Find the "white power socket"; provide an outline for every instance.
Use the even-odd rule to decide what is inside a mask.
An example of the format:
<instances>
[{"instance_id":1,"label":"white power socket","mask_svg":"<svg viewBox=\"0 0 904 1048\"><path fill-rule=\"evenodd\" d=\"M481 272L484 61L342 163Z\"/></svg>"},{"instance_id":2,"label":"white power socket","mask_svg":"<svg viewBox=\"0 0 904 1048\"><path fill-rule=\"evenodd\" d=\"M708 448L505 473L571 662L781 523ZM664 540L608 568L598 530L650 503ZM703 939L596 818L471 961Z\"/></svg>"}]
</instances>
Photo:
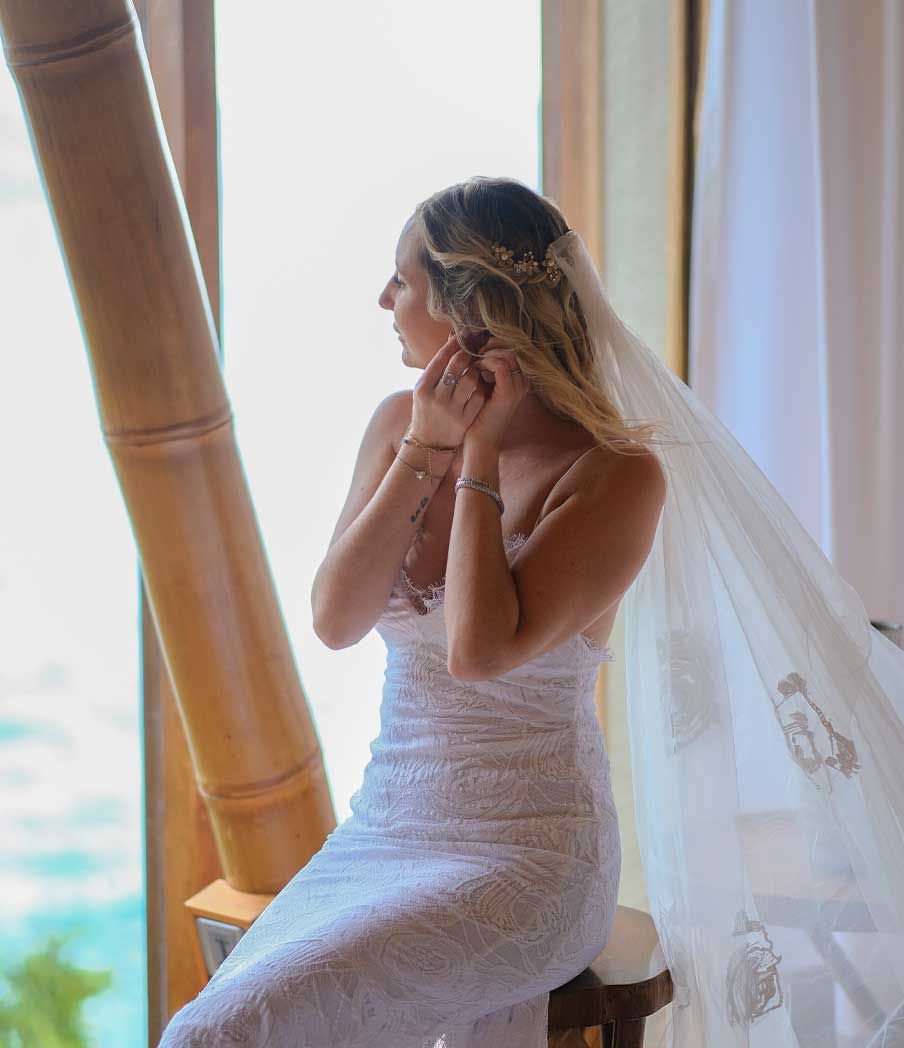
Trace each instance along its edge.
<instances>
[{"instance_id":1,"label":"white power socket","mask_svg":"<svg viewBox=\"0 0 904 1048\"><path fill-rule=\"evenodd\" d=\"M196 917L197 932L201 949L209 978L230 953L244 933L244 929L239 926L205 917Z\"/></svg>"}]
</instances>

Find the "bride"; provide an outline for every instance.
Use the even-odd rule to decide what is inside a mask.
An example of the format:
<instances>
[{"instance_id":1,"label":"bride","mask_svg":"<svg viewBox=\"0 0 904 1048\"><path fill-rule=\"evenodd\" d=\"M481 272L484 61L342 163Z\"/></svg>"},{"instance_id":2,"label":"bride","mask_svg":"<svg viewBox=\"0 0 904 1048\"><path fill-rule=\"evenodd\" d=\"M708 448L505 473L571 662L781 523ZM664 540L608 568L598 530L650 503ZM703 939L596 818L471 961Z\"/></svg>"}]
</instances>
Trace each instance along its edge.
<instances>
[{"instance_id":1,"label":"bride","mask_svg":"<svg viewBox=\"0 0 904 1048\"><path fill-rule=\"evenodd\" d=\"M649 552L664 499L665 476L638 429L631 431L594 381L593 347L573 291L552 259L535 262L569 228L555 204L512 179L475 179L436 194L419 205L398 238L395 269L378 302L393 314L406 364L423 371L413 389L390 395L378 406L364 434L350 489L311 593L315 630L332 649L353 645L376 626L388 648L379 733L349 817L255 922L198 997L174 1016L160 1044L168 1047L226 1045L388 1048L487 1048L498 1043L546 1048L548 992L581 972L604 947L614 919L622 854L605 748L594 710L594 684L620 599Z\"/></svg>"},{"instance_id":2,"label":"bride","mask_svg":"<svg viewBox=\"0 0 904 1048\"><path fill-rule=\"evenodd\" d=\"M332 648L352 645L373 628L402 561L411 590L433 592L446 576L444 614L450 648L450 672L457 678L494 676L539 656L580 631L601 649L609 637L621 597L649 551L664 498L664 477L653 454L625 454L612 438L627 442L630 433L594 383L592 349L566 290L543 269L521 272L493 256L491 236L504 235L518 247L555 241L568 227L554 205L525 187L499 180L431 197L404 226L397 249L395 270L378 302L393 313L405 364L424 371L414 388L391 395L380 404L365 434L349 493L312 592L317 634ZM529 535L510 570L502 554L505 540ZM504 512L486 490L459 483L464 476L504 493ZM345 599L352 584L357 595L353 606ZM634 451L645 452L637 436L633 436Z\"/></svg>"},{"instance_id":3,"label":"bride","mask_svg":"<svg viewBox=\"0 0 904 1048\"><path fill-rule=\"evenodd\" d=\"M349 816L261 914L199 995L173 1016L160 1048L498 1048L546 1048L548 993L584 970L608 940L616 908L622 854L605 745L594 710L594 685L618 606L622 604L635 812L647 895L675 990L666 1042L674 1048L767 1044L774 1048L836 1043L836 1009L843 1009L849 1048L903 1048L904 1038L904 652L872 627L861 602L732 435L614 312L587 248L553 202L513 179L478 177L440 191L419 204L399 236L394 272L378 301L393 313L406 364L423 371L412 389L387 396L366 427L348 495L311 593L315 630L332 649L354 644L375 627L388 647L378 732Z\"/></svg>"}]
</instances>

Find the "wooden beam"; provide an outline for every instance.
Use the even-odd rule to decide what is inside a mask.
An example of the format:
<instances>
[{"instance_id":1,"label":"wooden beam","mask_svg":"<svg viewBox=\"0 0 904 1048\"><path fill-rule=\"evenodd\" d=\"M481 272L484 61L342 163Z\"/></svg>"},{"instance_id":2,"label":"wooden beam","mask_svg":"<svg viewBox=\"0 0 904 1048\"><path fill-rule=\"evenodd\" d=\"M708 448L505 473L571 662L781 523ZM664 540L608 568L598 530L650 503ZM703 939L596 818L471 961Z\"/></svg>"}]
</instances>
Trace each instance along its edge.
<instances>
[{"instance_id":1,"label":"wooden beam","mask_svg":"<svg viewBox=\"0 0 904 1048\"><path fill-rule=\"evenodd\" d=\"M602 114L600 105L601 51L601 11L599 0L543 0L541 25L542 91L541 191L557 203L573 228L579 231L598 266L602 263L602 202L605 171L602 154Z\"/></svg>"},{"instance_id":2,"label":"wooden beam","mask_svg":"<svg viewBox=\"0 0 904 1048\"><path fill-rule=\"evenodd\" d=\"M207 810L198 789L175 697L165 667L139 564L141 599L142 704L144 729L147 982L148 994L148 1045L156 1045L171 1015L200 991L206 980L196 962L192 919L183 902L222 874ZM219 149L217 129L213 0L196 0L186 6L183 0L138 0L136 7L163 123L190 221L218 335L218 352L221 360L220 232L218 184Z\"/></svg>"}]
</instances>

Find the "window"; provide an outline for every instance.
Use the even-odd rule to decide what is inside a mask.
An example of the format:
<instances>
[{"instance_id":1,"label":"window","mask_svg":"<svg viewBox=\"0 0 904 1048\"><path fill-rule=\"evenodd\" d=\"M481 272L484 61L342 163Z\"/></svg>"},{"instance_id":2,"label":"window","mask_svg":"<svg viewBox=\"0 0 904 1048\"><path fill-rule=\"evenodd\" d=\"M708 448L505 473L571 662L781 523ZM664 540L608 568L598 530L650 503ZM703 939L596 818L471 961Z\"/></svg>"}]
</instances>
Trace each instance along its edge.
<instances>
[{"instance_id":1,"label":"window","mask_svg":"<svg viewBox=\"0 0 904 1048\"><path fill-rule=\"evenodd\" d=\"M7 977L32 954L50 950L44 974L67 965L111 975L91 977L59 1006L84 1017L90 1045L145 1044L146 1011L137 562L134 543L115 474L100 431L87 354L15 85L4 65L0 77L0 274L3 290L3 380L0 384L0 445L3 449L3 511L0 515L0 841L0 1000L19 1005L36 1043L51 1043L54 1010L34 994L14 990ZM53 936L70 937L54 953Z\"/></svg>"},{"instance_id":2,"label":"window","mask_svg":"<svg viewBox=\"0 0 904 1048\"><path fill-rule=\"evenodd\" d=\"M380 290L393 273L396 239L416 203L436 190L475 174L512 176L538 188L540 88L540 3L465 1L454 7L409 2L357 4L352 22L343 5L284 5L270 17L251 21L241 6L220 4L215 15L221 145L224 362L241 452L303 682L317 726L339 821L349 814L348 800L358 785L377 731L385 649L375 632L342 652L326 649L310 627L310 588L345 496L362 432L378 401L394 390L412 386L422 372L403 366L391 314L376 304Z\"/></svg>"}]
</instances>

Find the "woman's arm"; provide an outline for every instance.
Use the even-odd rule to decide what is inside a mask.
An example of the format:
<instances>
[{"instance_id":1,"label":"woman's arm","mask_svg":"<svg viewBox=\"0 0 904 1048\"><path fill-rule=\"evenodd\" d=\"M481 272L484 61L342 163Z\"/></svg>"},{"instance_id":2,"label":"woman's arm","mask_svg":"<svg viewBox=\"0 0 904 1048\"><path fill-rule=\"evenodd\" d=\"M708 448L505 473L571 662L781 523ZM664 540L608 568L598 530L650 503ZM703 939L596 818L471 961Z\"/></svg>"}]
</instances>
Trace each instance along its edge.
<instances>
[{"instance_id":1,"label":"woman's arm","mask_svg":"<svg viewBox=\"0 0 904 1048\"><path fill-rule=\"evenodd\" d=\"M315 633L330 648L339 649L354 645L371 630L387 603L393 585L433 495L453 460L453 452L433 452L431 467L435 479L419 479L410 465L426 469L426 451L407 445L400 451L406 462L398 461L392 442L393 435L405 430L411 419L412 391L406 390L389 395L378 406L362 438L349 492L333 533L327 553L316 574L310 593Z\"/></svg>"},{"instance_id":2,"label":"woman's arm","mask_svg":"<svg viewBox=\"0 0 904 1048\"><path fill-rule=\"evenodd\" d=\"M605 469L592 462L585 468L584 479L562 503L546 515L519 549L511 565L503 554L498 512L489 498L476 491L468 492L468 503L456 503L448 559L444 607L449 643L449 669L452 676L469 681L495 678L561 645L598 618L622 598L641 569L653 544L666 495L666 476L653 452L639 455L621 455ZM464 466L495 485L498 478L498 451L465 449Z\"/></svg>"}]
</instances>

